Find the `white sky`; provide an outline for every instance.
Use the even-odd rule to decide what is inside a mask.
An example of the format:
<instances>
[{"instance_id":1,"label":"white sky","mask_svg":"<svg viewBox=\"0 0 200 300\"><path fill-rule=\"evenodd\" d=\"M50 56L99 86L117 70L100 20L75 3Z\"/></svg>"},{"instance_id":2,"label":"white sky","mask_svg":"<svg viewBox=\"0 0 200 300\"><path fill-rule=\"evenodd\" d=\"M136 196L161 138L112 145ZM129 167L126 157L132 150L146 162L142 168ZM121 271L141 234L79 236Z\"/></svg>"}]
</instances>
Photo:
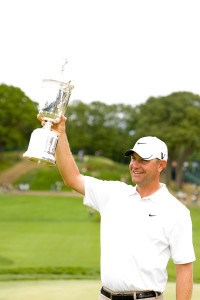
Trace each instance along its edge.
<instances>
[{"instance_id":1,"label":"white sky","mask_svg":"<svg viewBox=\"0 0 200 300\"><path fill-rule=\"evenodd\" d=\"M19 87L34 101L40 101L40 91L43 78L50 77L59 69L65 58L69 59L66 68L67 77L72 80L75 87L72 93L71 100L79 99L87 103L97 100L110 104L115 103L122 103L136 105L144 102L151 96L164 96L176 91L189 91L200 95L200 19L199 14L200 0L75 0L0 0L0 7L1 14L0 23L1 32L0 41L0 82Z\"/></svg>"}]
</instances>

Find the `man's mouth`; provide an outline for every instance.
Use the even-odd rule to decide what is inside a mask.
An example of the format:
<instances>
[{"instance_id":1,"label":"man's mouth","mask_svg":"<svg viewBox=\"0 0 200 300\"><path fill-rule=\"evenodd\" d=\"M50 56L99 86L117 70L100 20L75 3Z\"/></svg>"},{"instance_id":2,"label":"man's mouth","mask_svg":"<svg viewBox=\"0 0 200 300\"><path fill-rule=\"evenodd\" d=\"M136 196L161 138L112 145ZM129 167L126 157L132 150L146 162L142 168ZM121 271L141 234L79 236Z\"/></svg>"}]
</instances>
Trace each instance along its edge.
<instances>
[{"instance_id":1,"label":"man's mouth","mask_svg":"<svg viewBox=\"0 0 200 300\"><path fill-rule=\"evenodd\" d=\"M137 175L143 174L143 172L135 171L132 172Z\"/></svg>"}]
</instances>

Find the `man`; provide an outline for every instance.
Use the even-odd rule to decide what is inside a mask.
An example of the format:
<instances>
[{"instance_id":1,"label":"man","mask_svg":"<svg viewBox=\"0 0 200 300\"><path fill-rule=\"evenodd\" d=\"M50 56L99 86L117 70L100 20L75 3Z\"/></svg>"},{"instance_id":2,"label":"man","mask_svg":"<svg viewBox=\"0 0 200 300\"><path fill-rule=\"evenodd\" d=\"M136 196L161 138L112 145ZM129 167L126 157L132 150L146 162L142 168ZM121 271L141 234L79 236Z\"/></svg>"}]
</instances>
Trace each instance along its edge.
<instances>
[{"instance_id":1,"label":"man","mask_svg":"<svg viewBox=\"0 0 200 300\"><path fill-rule=\"evenodd\" d=\"M164 184L160 183L160 175L167 165L168 153L166 143L155 137L143 137L133 147L124 154L131 157L129 168L132 179L136 186L129 185L118 181L105 181L81 175L72 155L65 131L66 119L63 115L60 123L54 124L52 128L57 134L59 138L56 152L57 164L65 184L84 196L84 203L100 212L101 216L101 273L102 287L99 299L127 300L132 299L162 299L167 280L166 266L171 255L176 267L176 300L190 300L192 293L192 263L195 259L192 241L192 228L189 210L174 197L169 192Z\"/></svg>"}]
</instances>

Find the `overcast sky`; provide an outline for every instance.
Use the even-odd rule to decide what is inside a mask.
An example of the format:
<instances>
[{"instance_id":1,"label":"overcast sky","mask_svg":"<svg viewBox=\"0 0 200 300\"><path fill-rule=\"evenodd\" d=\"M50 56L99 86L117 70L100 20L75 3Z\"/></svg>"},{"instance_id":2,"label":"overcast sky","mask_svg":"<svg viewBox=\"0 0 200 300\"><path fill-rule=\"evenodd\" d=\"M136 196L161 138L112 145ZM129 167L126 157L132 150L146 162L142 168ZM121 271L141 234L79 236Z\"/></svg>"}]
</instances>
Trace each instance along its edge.
<instances>
[{"instance_id":1,"label":"overcast sky","mask_svg":"<svg viewBox=\"0 0 200 300\"><path fill-rule=\"evenodd\" d=\"M39 102L41 96L40 91L43 78L55 76L56 71L60 70L61 65L67 57L66 75L67 79L71 79L75 87L71 96L72 100L78 99L87 103L97 100L110 104L115 103L122 103L136 105L144 102L151 96L164 96L176 91L189 91L200 95L200 33L199 0L137 0L18 0L1 0L1 13L0 24L1 28L0 59L0 82L19 87L33 100Z\"/></svg>"}]
</instances>

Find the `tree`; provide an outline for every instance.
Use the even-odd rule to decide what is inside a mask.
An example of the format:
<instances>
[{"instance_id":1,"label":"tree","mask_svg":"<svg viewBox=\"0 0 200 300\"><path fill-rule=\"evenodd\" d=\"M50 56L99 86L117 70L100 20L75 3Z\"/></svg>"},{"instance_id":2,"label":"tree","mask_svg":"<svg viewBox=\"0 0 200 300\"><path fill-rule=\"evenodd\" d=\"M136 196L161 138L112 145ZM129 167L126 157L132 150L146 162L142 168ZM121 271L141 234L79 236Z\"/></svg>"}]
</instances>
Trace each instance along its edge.
<instances>
[{"instance_id":1,"label":"tree","mask_svg":"<svg viewBox=\"0 0 200 300\"><path fill-rule=\"evenodd\" d=\"M194 151L200 149L200 143L199 139L200 129L200 96L187 92L177 92L168 96L155 98L155 97L149 98L146 103L136 107L137 123L137 128L135 136L135 140L141 136L150 135L154 135L160 138L167 143L169 151L168 172L168 180L171 173L172 162L176 160L177 166L176 181L177 187L181 187L183 180L183 164Z\"/></svg>"},{"instance_id":2,"label":"tree","mask_svg":"<svg viewBox=\"0 0 200 300\"><path fill-rule=\"evenodd\" d=\"M8 150L24 149L28 144L31 133L38 125L38 122L36 118L37 112L37 103L32 101L26 96L22 90L16 87L1 84L0 87L0 123L0 152Z\"/></svg>"},{"instance_id":3,"label":"tree","mask_svg":"<svg viewBox=\"0 0 200 300\"><path fill-rule=\"evenodd\" d=\"M72 150L76 152L83 149L85 153L95 155L95 153L99 153L103 156L110 158L114 160L123 162L124 158L123 154L128 147L132 144L132 138L129 134L129 128L131 120L133 120L134 110L132 106L123 104L115 105L108 105L99 101L95 101L89 104L84 104L80 101L77 101L68 106L67 114L69 119L67 126L68 128L68 134Z\"/></svg>"}]
</instances>

